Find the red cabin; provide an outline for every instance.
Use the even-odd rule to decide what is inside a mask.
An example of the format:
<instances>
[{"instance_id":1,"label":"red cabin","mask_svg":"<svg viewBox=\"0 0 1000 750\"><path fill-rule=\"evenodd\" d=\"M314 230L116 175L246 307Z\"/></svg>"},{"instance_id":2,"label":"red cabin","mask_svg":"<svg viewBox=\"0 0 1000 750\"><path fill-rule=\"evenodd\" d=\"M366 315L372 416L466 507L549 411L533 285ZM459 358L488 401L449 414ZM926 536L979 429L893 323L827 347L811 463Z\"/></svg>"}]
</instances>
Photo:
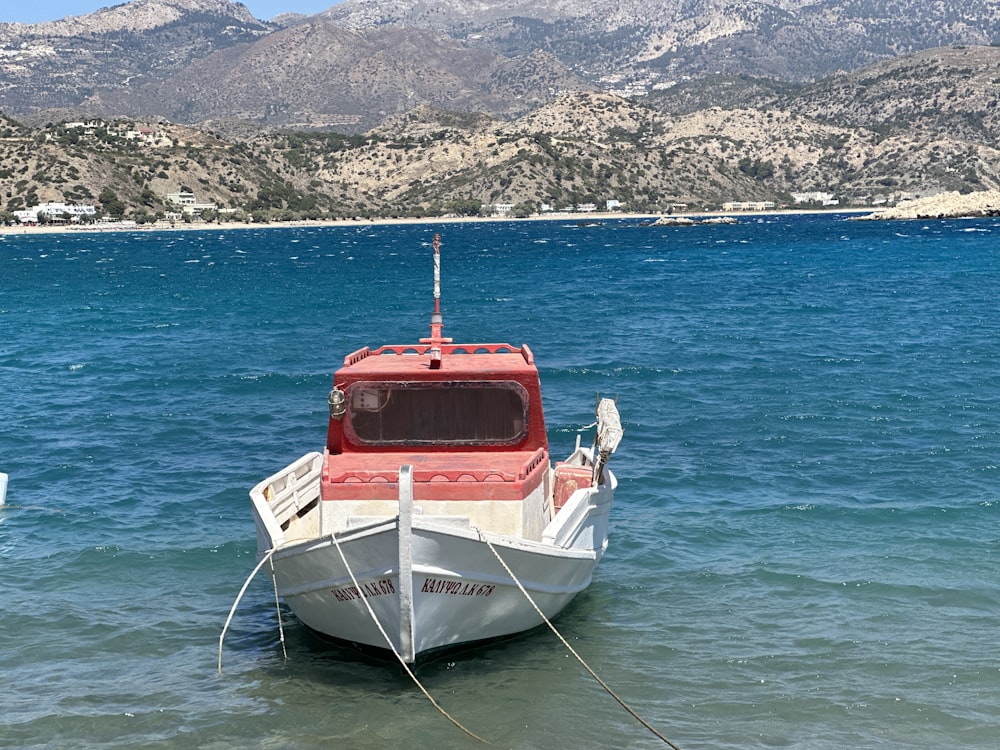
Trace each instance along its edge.
<instances>
[{"instance_id":1,"label":"red cabin","mask_svg":"<svg viewBox=\"0 0 1000 750\"><path fill-rule=\"evenodd\" d=\"M411 463L414 468L415 486L434 485L414 490L417 498L448 500L520 500L541 481L543 470L548 468L548 448L538 374L530 349L502 344L460 345L440 342L438 359L433 342L412 346L384 346L374 351L364 348L348 356L334 377L323 483L323 500L391 500L397 497L398 466Z\"/></svg>"}]
</instances>

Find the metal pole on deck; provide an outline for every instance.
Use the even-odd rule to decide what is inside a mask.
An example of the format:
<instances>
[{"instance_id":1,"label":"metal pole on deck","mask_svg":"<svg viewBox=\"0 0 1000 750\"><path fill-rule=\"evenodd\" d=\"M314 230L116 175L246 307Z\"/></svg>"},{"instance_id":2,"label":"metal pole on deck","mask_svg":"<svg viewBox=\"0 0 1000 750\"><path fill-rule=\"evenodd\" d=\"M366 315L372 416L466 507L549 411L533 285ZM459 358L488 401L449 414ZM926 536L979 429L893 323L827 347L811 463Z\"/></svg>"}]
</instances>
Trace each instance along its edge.
<instances>
[{"instance_id":1,"label":"metal pole on deck","mask_svg":"<svg viewBox=\"0 0 1000 750\"><path fill-rule=\"evenodd\" d=\"M431 337L420 339L421 343L429 343L430 369L440 369L442 365L442 355L441 344L451 343L451 339L442 337L443 319L440 304L440 234L435 234L433 242L434 256L434 309L431 316Z\"/></svg>"}]
</instances>

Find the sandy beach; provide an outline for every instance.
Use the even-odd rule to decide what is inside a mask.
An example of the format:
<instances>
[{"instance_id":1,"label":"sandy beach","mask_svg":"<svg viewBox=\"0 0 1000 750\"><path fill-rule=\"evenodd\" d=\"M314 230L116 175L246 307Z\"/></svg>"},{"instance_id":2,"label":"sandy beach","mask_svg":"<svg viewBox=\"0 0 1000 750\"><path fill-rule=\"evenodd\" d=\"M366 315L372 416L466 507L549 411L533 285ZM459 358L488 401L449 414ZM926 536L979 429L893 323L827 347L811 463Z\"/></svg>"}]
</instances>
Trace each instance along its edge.
<instances>
[{"instance_id":1,"label":"sandy beach","mask_svg":"<svg viewBox=\"0 0 1000 750\"><path fill-rule=\"evenodd\" d=\"M522 218L499 216L460 216L359 218L258 223L230 222L153 223L141 225L126 225L115 223L81 225L71 224L28 226L0 226L0 235L25 235L67 232L71 233L172 231L254 229L276 229L298 227L334 227L376 225L421 224L525 221L563 221L583 223L596 223L619 220L646 221L653 222L669 214L648 213L601 212L587 213L554 212ZM822 211L812 210L778 209L738 212L682 212L668 215L696 220L724 216L732 217L738 220L762 216L852 213L868 213L871 208L852 208Z\"/></svg>"},{"instance_id":2,"label":"sandy beach","mask_svg":"<svg viewBox=\"0 0 1000 750\"><path fill-rule=\"evenodd\" d=\"M276 229L298 227L333 227L375 225L455 223L513 221L517 219L497 216L483 217L450 217L437 217L371 218L310 220L258 223L236 222L209 222L171 223L161 222L138 225L125 225L117 223L40 225L30 226L0 226L0 235L22 235L56 233L86 233L212 230L251 229ZM599 221L618 219L655 220L659 216L654 214L576 214L562 213L533 217L529 220L554 220Z\"/></svg>"},{"instance_id":3,"label":"sandy beach","mask_svg":"<svg viewBox=\"0 0 1000 750\"><path fill-rule=\"evenodd\" d=\"M948 192L900 203L896 206L880 208L868 207L835 208L826 210L806 209L775 209L756 211L732 211L682 212L671 214L614 212L552 212L519 219L505 216L452 216L381 218L361 218L258 223L226 222L157 223L138 225L131 222L26 226L0 226L0 235L22 235L64 232L123 232L214 230L373 225L527 221L541 220L586 223L620 220L653 221L666 217L691 219L695 227L706 219L729 217L739 220L768 215L851 214L858 218L878 220L928 218L955 218L993 215L1000 211L1000 191L981 191L967 194Z\"/></svg>"}]
</instances>

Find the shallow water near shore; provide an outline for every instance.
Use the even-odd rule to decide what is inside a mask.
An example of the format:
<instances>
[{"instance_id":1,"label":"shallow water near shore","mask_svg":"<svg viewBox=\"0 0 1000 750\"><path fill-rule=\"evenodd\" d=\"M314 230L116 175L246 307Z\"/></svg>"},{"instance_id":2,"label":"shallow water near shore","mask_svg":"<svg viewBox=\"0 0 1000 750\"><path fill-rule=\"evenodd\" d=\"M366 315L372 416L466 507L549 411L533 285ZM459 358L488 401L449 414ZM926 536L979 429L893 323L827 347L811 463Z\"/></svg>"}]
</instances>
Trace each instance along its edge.
<instances>
[{"instance_id":1,"label":"shallow water near shore","mask_svg":"<svg viewBox=\"0 0 1000 750\"><path fill-rule=\"evenodd\" d=\"M458 341L528 342L541 369L551 450L560 459L591 422L596 392L618 396L626 435L612 466L619 479L607 553L591 586L555 622L568 641L635 711L682 748L995 748L1000 731L1000 662L993 649L1000 610L1000 221L988 220L880 223L818 215L745 217L733 226L644 227L631 220L593 226L544 221L0 237L0 470L11 475L6 507L0 507L0 565L2 570L0 748L465 748L479 745L441 717L396 665L314 637L282 608L287 661L282 654L271 582L263 575L251 585L226 637L221 676L216 669L218 640L230 606L256 559L248 487L324 441L330 377L345 355L362 346L415 341L430 329L433 232L442 232L444 333ZM663 746L595 684L547 629L421 663L416 673L441 706L476 734L499 747L649 748Z\"/></svg>"}]
</instances>

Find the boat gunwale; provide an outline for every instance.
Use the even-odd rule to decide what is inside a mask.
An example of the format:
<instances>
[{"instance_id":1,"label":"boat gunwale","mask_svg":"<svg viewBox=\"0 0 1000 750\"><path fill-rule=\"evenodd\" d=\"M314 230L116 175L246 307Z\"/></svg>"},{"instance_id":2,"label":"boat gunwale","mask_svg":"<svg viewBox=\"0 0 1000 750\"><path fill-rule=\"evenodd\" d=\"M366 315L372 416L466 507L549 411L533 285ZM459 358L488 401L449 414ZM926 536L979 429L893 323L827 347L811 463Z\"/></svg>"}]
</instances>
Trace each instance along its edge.
<instances>
[{"instance_id":1,"label":"boat gunwale","mask_svg":"<svg viewBox=\"0 0 1000 750\"><path fill-rule=\"evenodd\" d=\"M489 542L495 546L501 546L508 549L566 559L592 559L597 556L597 549L564 547L554 544L531 540L480 530L474 527L462 527L447 523L435 523L435 516L413 516L411 532L424 531L439 535L459 538L469 541ZM292 540L278 546L273 553L274 560L278 560L303 554L332 545L349 543L371 536L398 530L398 516L391 516L357 527L353 527L338 533Z\"/></svg>"}]
</instances>

